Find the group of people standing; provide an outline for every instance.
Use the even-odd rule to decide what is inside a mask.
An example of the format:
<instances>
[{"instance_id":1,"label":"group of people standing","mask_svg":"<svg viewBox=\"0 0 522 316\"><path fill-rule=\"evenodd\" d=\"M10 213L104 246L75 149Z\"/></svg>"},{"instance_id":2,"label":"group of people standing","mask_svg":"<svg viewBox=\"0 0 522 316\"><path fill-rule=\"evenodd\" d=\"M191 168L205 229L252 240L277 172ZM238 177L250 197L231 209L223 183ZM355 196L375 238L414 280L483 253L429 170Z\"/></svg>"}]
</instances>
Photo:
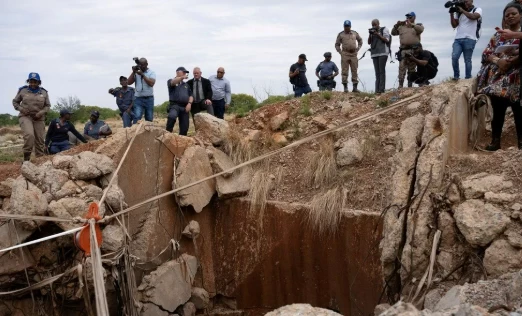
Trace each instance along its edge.
<instances>
[{"instance_id":1,"label":"group of people standing","mask_svg":"<svg viewBox=\"0 0 522 316\"><path fill-rule=\"evenodd\" d=\"M166 129L172 133L175 121L179 119L180 135L187 135L189 127L189 113L193 116L198 113L204 111L223 120L226 109L230 106L232 93L229 80L224 77L225 71L224 67L219 67L216 74L206 78L202 77L202 70L196 66L193 71L193 78L188 80L189 71L182 67L176 69L176 75L172 78L167 80L167 87L169 95L169 104L167 108L167 120ZM116 98L116 103L120 111L124 127L130 127L145 116L145 121L152 121L154 112L154 86L156 82L156 73L148 68L148 62L146 58L139 58L137 66L133 66L129 78L122 76L119 79L121 87L111 88L108 92ZM130 87L130 85L135 84L135 88Z\"/></svg>"},{"instance_id":2,"label":"group of people standing","mask_svg":"<svg viewBox=\"0 0 522 316\"><path fill-rule=\"evenodd\" d=\"M518 140L518 147L522 150L522 108L520 104L520 71L522 56L520 45L522 38L521 20L522 16L522 0L513 0L508 3L503 12L501 28L497 28L482 55L482 64L477 76L476 103L478 107L489 104L493 107L492 140L485 150L494 151L501 148L501 136L507 108L512 107ZM45 117L51 106L47 90L42 87L39 73L30 73L25 86L21 87L13 100L13 106L19 113L20 125L24 135L24 160L29 160L33 149L38 158L47 152L54 153L68 149L68 133L73 133L81 142L87 142L86 138L96 138L112 134L110 128L99 119L99 112L93 111L82 136L69 121L71 113L66 110L60 111L60 117L51 121L45 138ZM420 86L427 85L437 74L438 61L434 54L423 49L420 39L425 27L416 21L416 13L408 12L404 21L398 21L390 31L376 19L371 22L368 40L375 71L375 93L383 93L385 89L386 75L385 69L390 51L392 36L399 36L400 48L396 55L399 61L399 88L403 87L406 78L410 88L414 83ZM199 67L193 69L194 78L188 80L188 71L183 67L178 67L175 76L167 81L169 96L168 116L166 129L172 133L176 120L180 121L180 135L186 135L189 127L189 115L205 111L221 119L231 102L230 82L224 77L225 71L221 66L216 74L205 79ZM149 69L147 59L141 58L128 78L123 76L119 78L121 87L110 89L109 93L114 96L122 117L124 127L130 127L144 116L147 121L153 121L155 72ZM460 80L459 58L464 55L466 80L472 77L472 55L480 33L482 10L473 5L473 0L463 0L450 15L451 26L457 30L452 52L453 80ZM351 68L353 92L358 92L358 54L363 42L359 34L351 28L351 21L345 20L343 31L338 34L335 44L336 51L341 55L341 72L344 91L348 93L348 73ZM306 75L306 54L299 54L297 62L290 67L289 76L296 98L311 91ZM325 60L318 65L315 72L320 90L335 90L335 77L340 73L329 52L325 52Z\"/></svg>"}]
</instances>

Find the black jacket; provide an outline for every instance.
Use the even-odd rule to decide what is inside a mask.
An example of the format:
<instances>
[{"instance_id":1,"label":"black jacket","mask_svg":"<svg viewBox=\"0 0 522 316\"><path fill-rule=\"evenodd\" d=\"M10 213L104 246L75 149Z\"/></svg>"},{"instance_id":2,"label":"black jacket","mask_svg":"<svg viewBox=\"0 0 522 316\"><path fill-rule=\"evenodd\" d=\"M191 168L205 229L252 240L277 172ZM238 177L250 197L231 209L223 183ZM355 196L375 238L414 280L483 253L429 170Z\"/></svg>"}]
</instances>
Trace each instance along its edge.
<instances>
[{"instance_id":1,"label":"black jacket","mask_svg":"<svg viewBox=\"0 0 522 316\"><path fill-rule=\"evenodd\" d=\"M87 142L84 137L77 131L72 123L66 120L62 126L60 123L60 119L56 118L51 121L49 125L45 140L45 146L49 146L51 142L60 142L69 140L68 132L72 132L78 139L84 143L88 143Z\"/></svg>"},{"instance_id":2,"label":"black jacket","mask_svg":"<svg viewBox=\"0 0 522 316\"><path fill-rule=\"evenodd\" d=\"M204 99L212 100L212 94L213 96L210 80L207 79L202 77L201 80L203 92L204 96L201 96L203 101ZM190 79L187 83L191 89L192 90L194 99L195 99L196 93L195 87L194 84L194 79Z\"/></svg>"}]
</instances>

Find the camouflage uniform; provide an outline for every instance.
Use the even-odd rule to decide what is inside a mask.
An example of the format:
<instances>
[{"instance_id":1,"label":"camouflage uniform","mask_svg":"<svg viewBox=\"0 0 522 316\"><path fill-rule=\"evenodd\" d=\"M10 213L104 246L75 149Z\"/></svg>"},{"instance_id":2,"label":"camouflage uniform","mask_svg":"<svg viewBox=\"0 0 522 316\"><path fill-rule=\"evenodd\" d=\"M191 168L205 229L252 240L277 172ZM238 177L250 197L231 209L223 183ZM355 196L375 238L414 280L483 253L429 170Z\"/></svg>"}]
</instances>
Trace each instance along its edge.
<instances>
[{"instance_id":1,"label":"camouflage uniform","mask_svg":"<svg viewBox=\"0 0 522 316\"><path fill-rule=\"evenodd\" d=\"M341 54L341 67L342 81L343 85L347 84L348 80L348 72L351 67L352 81L353 85L358 83L358 61L357 54L363 44L363 40L356 31L351 30L351 31L347 33L343 31L338 34L335 45L337 52Z\"/></svg>"},{"instance_id":2,"label":"camouflage uniform","mask_svg":"<svg viewBox=\"0 0 522 316\"><path fill-rule=\"evenodd\" d=\"M48 93L44 88L40 87L35 91L30 90L28 86L22 86L19 90L12 103L15 109L20 112L19 115L19 121L24 137L24 144L23 148L24 156L30 155L34 148L36 157L44 156L45 117L50 108L50 103ZM38 112L39 117L36 116Z\"/></svg>"},{"instance_id":3,"label":"camouflage uniform","mask_svg":"<svg viewBox=\"0 0 522 316\"><path fill-rule=\"evenodd\" d=\"M399 68L399 87L403 87L405 76L406 78L406 70L408 73L408 75L415 72L416 68L416 64L412 62L405 58L407 53L412 54L414 53L410 46L420 43L421 39L420 35L424 30L423 24L417 23L417 24L401 25L396 24L393 28L391 32L392 36L399 36L400 41L401 55L402 60L401 60ZM411 86L409 81L407 86Z\"/></svg>"}]
</instances>

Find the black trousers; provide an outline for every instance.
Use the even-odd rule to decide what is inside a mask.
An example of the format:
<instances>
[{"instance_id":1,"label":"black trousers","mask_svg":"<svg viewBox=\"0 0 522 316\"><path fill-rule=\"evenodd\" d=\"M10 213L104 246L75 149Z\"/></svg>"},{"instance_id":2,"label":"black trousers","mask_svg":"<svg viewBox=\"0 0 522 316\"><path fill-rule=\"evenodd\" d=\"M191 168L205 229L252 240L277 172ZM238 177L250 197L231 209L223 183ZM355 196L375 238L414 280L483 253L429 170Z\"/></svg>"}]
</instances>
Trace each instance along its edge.
<instances>
[{"instance_id":1,"label":"black trousers","mask_svg":"<svg viewBox=\"0 0 522 316\"><path fill-rule=\"evenodd\" d=\"M387 56L382 56L374 57L372 58L374 66L376 80L375 83L375 93L384 93L385 89L386 81L386 70L385 70L387 62L388 56L386 55Z\"/></svg>"},{"instance_id":2,"label":"black trousers","mask_svg":"<svg viewBox=\"0 0 522 316\"><path fill-rule=\"evenodd\" d=\"M515 125L518 139L518 143L522 141L522 109L521 105L519 101L511 102L509 99L496 96L490 96L492 104L493 112L493 118L491 123L492 131L492 139L500 139L501 137L503 127L505 120L505 116L507 108L511 106L514 116Z\"/></svg>"},{"instance_id":3,"label":"black trousers","mask_svg":"<svg viewBox=\"0 0 522 316\"><path fill-rule=\"evenodd\" d=\"M185 107L175 104L170 104L168 110L168 114L166 128L167 131L172 132L177 119L179 118L179 135L187 136L188 131L189 127L189 113L187 113Z\"/></svg>"},{"instance_id":4,"label":"black trousers","mask_svg":"<svg viewBox=\"0 0 522 316\"><path fill-rule=\"evenodd\" d=\"M429 66L417 66L417 71L408 75L408 81L410 81L416 84L421 84L435 77L438 71Z\"/></svg>"}]
</instances>

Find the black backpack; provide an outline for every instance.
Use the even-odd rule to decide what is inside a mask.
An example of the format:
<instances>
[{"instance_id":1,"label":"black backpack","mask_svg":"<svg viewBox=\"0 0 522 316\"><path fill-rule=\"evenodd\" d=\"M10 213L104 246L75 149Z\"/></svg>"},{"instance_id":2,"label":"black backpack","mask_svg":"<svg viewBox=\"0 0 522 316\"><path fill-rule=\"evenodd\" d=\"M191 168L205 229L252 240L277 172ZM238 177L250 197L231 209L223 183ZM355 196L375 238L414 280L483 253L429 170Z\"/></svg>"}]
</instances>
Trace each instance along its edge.
<instances>
[{"instance_id":1,"label":"black backpack","mask_svg":"<svg viewBox=\"0 0 522 316\"><path fill-rule=\"evenodd\" d=\"M430 58L428 62L429 65L435 69L438 69L439 63L437 58L432 52L428 51L430 54Z\"/></svg>"},{"instance_id":2,"label":"black backpack","mask_svg":"<svg viewBox=\"0 0 522 316\"><path fill-rule=\"evenodd\" d=\"M480 33L481 29L482 21L482 15L477 21L477 27L476 34L477 40L480 39L481 31ZM475 12L477 8L475 6L471 12L474 13L475 13Z\"/></svg>"}]
</instances>

